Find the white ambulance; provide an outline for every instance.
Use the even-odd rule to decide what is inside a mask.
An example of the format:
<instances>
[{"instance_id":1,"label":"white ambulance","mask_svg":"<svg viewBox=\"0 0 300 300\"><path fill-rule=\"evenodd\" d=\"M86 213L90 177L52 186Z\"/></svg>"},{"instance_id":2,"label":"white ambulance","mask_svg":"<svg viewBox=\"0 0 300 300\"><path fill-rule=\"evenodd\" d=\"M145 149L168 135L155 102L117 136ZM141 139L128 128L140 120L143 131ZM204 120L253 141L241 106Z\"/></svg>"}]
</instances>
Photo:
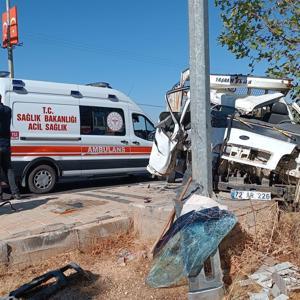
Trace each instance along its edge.
<instances>
[{"instance_id":1,"label":"white ambulance","mask_svg":"<svg viewBox=\"0 0 300 300\"><path fill-rule=\"evenodd\" d=\"M16 175L20 180L23 187L28 187L32 193L46 193L51 191L60 177L65 176L88 176L114 174L128 174L140 172L146 170L151 150L155 127L140 108L128 97L119 91L111 88L108 83L99 83L87 85L80 85L4 78L0 78L0 91L3 103L11 108L13 114L11 127L12 155L13 165Z\"/></svg>"}]
</instances>

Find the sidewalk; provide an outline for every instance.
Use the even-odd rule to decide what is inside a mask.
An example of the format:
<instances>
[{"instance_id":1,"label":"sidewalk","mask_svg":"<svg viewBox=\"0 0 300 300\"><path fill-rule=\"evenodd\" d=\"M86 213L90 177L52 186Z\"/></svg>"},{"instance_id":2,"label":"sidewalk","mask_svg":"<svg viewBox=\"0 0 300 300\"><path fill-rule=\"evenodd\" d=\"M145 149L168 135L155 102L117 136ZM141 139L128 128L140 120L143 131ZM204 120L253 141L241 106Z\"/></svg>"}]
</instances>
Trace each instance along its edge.
<instances>
[{"instance_id":1,"label":"sidewalk","mask_svg":"<svg viewBox=\"0 0 300 300\"><path fill-rule=\"evenodd\" d=\"M11 265L28 265L55 255L75 250L83 250L87 247L91 247L100 238L123 234L131 230L133 224L132 220L133 216L131 212L135 205L151 205L155 207L168 206L171 211L172 203L169 199L173 196L174 190L164 188L165 182L152 181L148 182L117 186L104 187L71 193L53 194L21 200L13 200L12 204L17 209L16 213L7 205L0 208L0 264Z\"/></svg>"},{"instance_id":2,"label":"sidewalk","mask_svg":"<svg viewBox=\"0 0 300 300\"><path fill-rule=\"evenodd\" d=\"M118 186L103 187L71 193L53 194L28 199L11 201L18 212L12 211L9 206L0 207L0 264L10 265L23 264L27 265L37 261L45 259L58 254L76 250L83 250L87 247L91 247L96 241L104 237L123 234L133 229L139 233L140 239L149 240L155 240L161 231L173 207L172 200L175 196L175 189L178 184L168 185L164 182L156 181L147 182ZM232 201L228 199L228 194L222 194L220 202L225 205L236 214L244 230L250 233L256 228L256 223L262 219L268 227L273 221L273 216L269 209L274 204L270 201L266 202ZM268 209L267 215L264 208Z\"/></svg>"},{"instance_id":3,"label":"sidewalk","mask_svg":"<svg viewBox=\"0 0 300 300\"><path fill-rule=\"evenodd\" d=\"M0 208L0 240L4 240L33 235L64 228L71 228L83 225L119 217L128 217L129 204L144 204L145 202L154 203L157 205L168 204L172 205L168 198L173 195L172 189L161 192L166 183L162 182L150 182L114 187L100 188L87 191L81 191L74 193L54 194L50 194L32 199L14 200L12 202L13 206L17 209L17 212L12 211L8 205Z\"/></svg>"}]
</instances>

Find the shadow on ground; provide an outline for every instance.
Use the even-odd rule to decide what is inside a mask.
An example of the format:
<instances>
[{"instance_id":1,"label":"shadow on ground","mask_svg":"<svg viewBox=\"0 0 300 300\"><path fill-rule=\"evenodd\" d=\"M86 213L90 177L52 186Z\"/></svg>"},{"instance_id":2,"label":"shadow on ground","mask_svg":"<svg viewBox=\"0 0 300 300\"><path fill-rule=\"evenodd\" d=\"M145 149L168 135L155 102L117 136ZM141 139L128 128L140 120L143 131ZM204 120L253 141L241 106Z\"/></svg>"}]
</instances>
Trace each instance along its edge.
<instances>
[{"instance_id":1,"label":"shadow on ground","mask_svg":"<svg viewBox=\"0 0 300 300\"><path fill-rule=\"evenodd\" d=\"M56 300L66 299L87 300L93 299L97 295L101 294L101 291L105 291L108 287L106 287L104 281L102 281L99 275L88 271L84 271L87 273L87 278L77 277L71 280L67 286L56 293L47 299Z\"/></svg>"},{"instance_id":2,"label":"shadow on ground","mask_svg":"<svg viewBox=\"0 0 300 300\"><path fill-rule=\"evenodd\" d=\"M15 213L14 214L28 210L30 210L34 209L39 206L46 204L48 201L53 200L58 198L56 197L48 197L46 198L41 199L37 199L30 201L18 201L17 203L13 201L12 202L13 207L17 210L16 211L12 210L10 206L7 204L4 206L0 207L0 215L11 214Z\"/></svg>"},{"instance_id":3,"label":"shadow on ground","mask_svg":"<svg viewBox=\"0 0 300 300\"><path fill-rule=\"evenodd\" d=\"M233 281L231 274L231 267L232 269L231 260L232 256L241 256L247 245L253 238L244 231L238 222L233 229L224 239L221 243L219 247L221 259L222 267L224 274L223 280L226 287L230 286Z\"/></svg>"},{"instance_id":4,"label":"shadow on ground","mask_svg":"<svg viewBox=\"0 0 300 300\"><path fill-rule=\"evenodd\" d=\"M86 191L97 188L106 188L112 186L128 185L136 183L137 184L155 180L147 175L142 175L138 176L114 176L102 178L97 178L65 179L58 183L54 191L47 195L54 194L59 194L68 192L69 193L81 191ZM26 197L37 197L41 195L30 194L28 191L23 191L22 195Z\"/></svg>"}]
</instances>

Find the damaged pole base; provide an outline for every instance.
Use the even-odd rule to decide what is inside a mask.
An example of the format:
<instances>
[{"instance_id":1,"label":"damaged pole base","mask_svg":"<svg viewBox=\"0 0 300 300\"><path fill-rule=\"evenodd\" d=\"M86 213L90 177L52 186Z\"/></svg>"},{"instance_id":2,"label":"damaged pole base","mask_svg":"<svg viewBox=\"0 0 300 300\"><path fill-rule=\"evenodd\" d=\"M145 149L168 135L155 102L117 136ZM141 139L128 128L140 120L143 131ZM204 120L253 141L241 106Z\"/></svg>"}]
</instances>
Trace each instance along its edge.
<instances>
[{"instance_id":1,"label":"damaged pole base","mask_svg":"<svg viewBox=\"0 0 300 300\"><path fill-rule=\"evenodd\" d=\"M224 294L223 283L223 276L222 272L219 251L218 248L214 255L212 255L206 262L210 264L209 268L212 274L206 274L204 266L198 276L189 278L189 287L188 300L219 300L223 299Z\"/></svg>"},{"instance_id":2,"label":"damaged pole base","mask_svg":"<svg viewBox=\"0 0 300 300\"><path fill-rule=\"evenodd\" d=\"M223 299L224 295L223 284L222 286L215 288L208 289L191 292L191 290L188 294L188 300L210 300Z\"/></svg>"}]
</instances>

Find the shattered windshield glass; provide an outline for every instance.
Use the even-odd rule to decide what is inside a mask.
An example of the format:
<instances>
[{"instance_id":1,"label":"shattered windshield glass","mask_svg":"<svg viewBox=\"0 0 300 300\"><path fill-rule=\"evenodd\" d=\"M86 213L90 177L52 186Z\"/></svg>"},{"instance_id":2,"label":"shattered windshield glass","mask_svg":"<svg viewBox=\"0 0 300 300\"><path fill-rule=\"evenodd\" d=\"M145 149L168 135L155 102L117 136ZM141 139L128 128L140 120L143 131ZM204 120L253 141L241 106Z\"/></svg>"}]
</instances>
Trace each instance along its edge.
<instances>
[{"instance_id":1,"label":"shattered windshield glass","mask_svg":"<svg viewBox=\"0 0 300 300\"><path fill-rule=\"evenodd\" d=\"M226 210L219 209L219 207L213 207L197 211L194 210L179 217L162 238L154 250L154 262L147 278L147 283L152 287L168 287L182 284L186 277L192 277L199 274L205 261L215 252L223 238L229 233L236 223L237 220L233 213Z\"/></svg>"}]
</instances>

